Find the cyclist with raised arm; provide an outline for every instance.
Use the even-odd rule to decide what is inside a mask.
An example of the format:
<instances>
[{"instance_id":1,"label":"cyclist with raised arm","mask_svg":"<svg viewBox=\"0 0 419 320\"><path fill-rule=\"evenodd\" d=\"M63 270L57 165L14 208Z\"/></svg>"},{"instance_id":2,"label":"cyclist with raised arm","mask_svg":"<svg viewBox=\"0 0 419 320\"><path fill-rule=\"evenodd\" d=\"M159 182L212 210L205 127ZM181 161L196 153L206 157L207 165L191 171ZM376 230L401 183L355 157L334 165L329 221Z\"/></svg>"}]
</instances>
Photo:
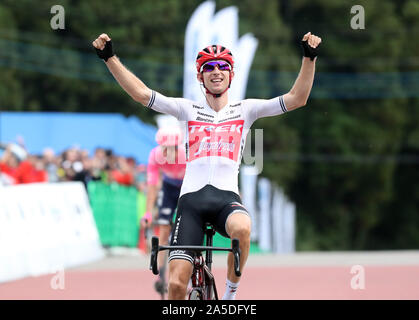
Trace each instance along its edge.
<instances>
[{"instance_id":1,"label":"cyclist with raised arm","mask_svg":"<svg viewBox=\"0 0 419 320\"><path fill-rule=\"evenodd\" d=\"M232 53L225 47L218 45L208 46L198 53L196 61L197 79L206 90L204 100L196 101L180 98L169 98L148 88L144 83L126 68L113 53L111 40L107 34L100 35L93 43L99 57L103 59L111 73L126 92L136 101L153 110L172 115L185 123L185 135L187 165L179 200L175 225L172 232L171 245L202 245L204 234L203 227L207 221L212 223L220 234L226 237L239 239L241 252L240 269L243 270L249 253L251 221L246 209L241 203L238 188L238 173L247 134L253 122L262 117L279 115L306 105L313 84L318 44L322 43L320 38L309 32L302 37L303 56L301 68L293 87L288 93L271 99L248 99L240 101L228 101L228 89L234 77L234 59ZM192 273L194 252L181 250L171 250L169 254L169 299L185 299L187 285ZM234 299L240 280L235 274L233 256L229 253L226 288L223 299Z\"/></svg>"},{"instance_id":2,"label":"cyclist with raised arm","mask_svg":"<svg viewBox=\"0 0 419 320\"><path fill-rule=\"evenodd\" d=\"M141 221L141 227L145 228L150 226L152 221L152 213L155 203L158 202L158 216L157 223L159 230L159 240L163 245L167 245L171 230L173 217L176 210L179 196L186 167L185 149L182 145L182 134L179 127L163 127L158 130L156 134L156 141L159 145L151 150L147 167L147 185L146 212ZM159 274L159 278L155 283L155 290L163 295L166 290L165 272L166 256L162 254L158 256ZM159 188L161 180L161 189Z\"/></svg>"}]
</instances>

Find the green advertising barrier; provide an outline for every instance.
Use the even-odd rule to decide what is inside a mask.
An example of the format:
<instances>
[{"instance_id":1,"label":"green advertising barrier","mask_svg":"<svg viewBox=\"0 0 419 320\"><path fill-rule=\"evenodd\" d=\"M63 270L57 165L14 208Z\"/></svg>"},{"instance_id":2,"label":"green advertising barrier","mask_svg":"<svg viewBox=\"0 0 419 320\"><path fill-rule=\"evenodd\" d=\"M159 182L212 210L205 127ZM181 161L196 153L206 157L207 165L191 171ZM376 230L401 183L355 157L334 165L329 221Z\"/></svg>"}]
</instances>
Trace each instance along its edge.
<instances>
[{"instance_id":1,"label":"green advertising barrier","mask_svg":"<svg viewBox=\"0 0 419 320\"><path fill-rule=\"evenodd\" d=\"M138 243L139 220L142 209L145 205L145 196L137 191L136 187L129 187L116 184L105 184L101 182L90 182L88 185L88 191L90 202L97 227L101 243L105 246L119 246L136 247Z\"/></svg>"}]
</instances>

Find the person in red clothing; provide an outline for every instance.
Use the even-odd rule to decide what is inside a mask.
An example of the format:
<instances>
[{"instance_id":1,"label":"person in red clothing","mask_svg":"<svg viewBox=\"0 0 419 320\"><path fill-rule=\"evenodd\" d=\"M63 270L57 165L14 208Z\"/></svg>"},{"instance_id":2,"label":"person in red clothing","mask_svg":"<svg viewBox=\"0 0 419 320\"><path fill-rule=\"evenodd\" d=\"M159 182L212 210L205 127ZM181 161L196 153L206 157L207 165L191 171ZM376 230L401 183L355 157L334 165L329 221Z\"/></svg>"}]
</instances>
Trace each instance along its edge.
<instances>
[{"instance_id":1,"label":"person in red clothing","mask_svg":"<svg viewBox=\"0 0 419 320\"><path fill-rule=\"evenodd\" d=\"M16 144L10 144L6 146L2 145L1 148L5 150L0 160L0 183L6 185L12 185L20 183L20 177L21 173L19 171L20 162L26 159L27 155L26 151L23 148Z\"/></svg>"},{"instance_id":2,"label":"person in red clothing","mask_svg":"<svg viewBox=\"0 0 419 320\"><path fill-rule=\"evenodd\" d=\"M18 180L18 183L31 183L44 182L48 182L48 175L44 167L41 156L29 155L27 159L21 162L17 168L16 172L16 176Z\"/></svg>"},{"instance_id":3,"label":"person in red clothing","mask_svg":"<svg viewBox=\"0 0 419 320\"><path fill-rule=\"evenodd\" d=\"M0 184L5 185L12 185L17 184L17 180L15 176L15 172L18 164L17 164L17 160L11 158L10 154L6 151L3 156L0 160ZM12 164L12 163L16 163L16 164Z\"/></svg>"},{"instance_id":4,"label":"person in red clothing","mask_svg":"<svg viewBox=\"0 0 419 320\"><path fill-rule=\"evenodd\" d=\"M117 168L111 171L111 180L116 182L119 184L129 186L134 185L135 181L134 176L134 166L132 162L123 157L118 157L117 160L117 165L116 163Z\"/></svg>"}]
</instances>

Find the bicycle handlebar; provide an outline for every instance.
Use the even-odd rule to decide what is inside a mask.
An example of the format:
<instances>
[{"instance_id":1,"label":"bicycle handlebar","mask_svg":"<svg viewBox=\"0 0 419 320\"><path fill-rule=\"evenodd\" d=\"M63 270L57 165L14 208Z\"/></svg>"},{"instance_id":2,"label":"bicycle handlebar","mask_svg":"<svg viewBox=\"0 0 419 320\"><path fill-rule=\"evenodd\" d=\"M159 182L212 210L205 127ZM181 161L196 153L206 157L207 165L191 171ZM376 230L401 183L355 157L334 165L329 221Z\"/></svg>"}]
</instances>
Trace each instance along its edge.
<instances>
[{"instance_id":1,"label":"bicycle handlebar","mask_svg":"<svg viewBox=\"0 0 419 320\"><path fill-rule=\"evenodd\" d=\"M236 276L240 277L241 276L240 265L240 254L241 254L239 246L239 240L237 239L233 239L232 242L232 251L234 258L234 269Z\"/></svg>"},{"instance_id":2,"label":"bicycle handlebar","mask_svg":"<svg viewBox=\"0 0 419 320\"><path fill-rule=\"evenodd\" d=\"M153 274L158 275L159 273L157 262L157 257L159 249L159 241L158 237L153 236L152 238L151 253L150 261L150 265L149 269L152 270Z\"/></svg>"},{"instance_id":3,"label":"bicycle handlebar","mask_svg":"<svg viewBox=\"0 0 419 320\"><path fill-rule=\"evenodd\" d=\"M151 249L150 264L149 269L152 270L153 274L158 275L159 273L158 269L157 260L158 252L163 250L176 249L196 251L200 252L205 250L220 251L228 251L233 253L234 259L234 269L236 276L241 277L240 264L240 254L241 254L239 246L239 239L232 239L232 248L228 248L207 246L159 246L159 241L158 237L154 236L153 235L151 243Z\"/></svg>"}]
</instances>

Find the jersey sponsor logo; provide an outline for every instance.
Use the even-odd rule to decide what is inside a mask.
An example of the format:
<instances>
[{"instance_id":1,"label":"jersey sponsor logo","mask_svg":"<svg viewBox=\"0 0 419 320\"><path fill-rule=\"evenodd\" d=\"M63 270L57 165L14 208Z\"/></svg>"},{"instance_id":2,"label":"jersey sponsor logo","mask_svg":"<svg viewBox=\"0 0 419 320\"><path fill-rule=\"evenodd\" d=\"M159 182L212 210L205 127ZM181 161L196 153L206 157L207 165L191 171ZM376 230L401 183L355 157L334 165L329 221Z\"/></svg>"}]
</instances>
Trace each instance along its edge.
<instances>
[{"instance_id":1,"label":"jersey sponsor logo","mask_svg":"<svg viewBox=\"0 0 419 320\"><path fill-rule=\"evenodd\" d=\"M212 115L206 114L198 111L197 114L201 115L202 116L213 118L215 117Z\"/></svg>"},{"instance_id":2,"label":"jersey sponsor logo","mask_svg":"<svg viewBox=\"0 0 419 320\"><path fill-rule=\"evenodd\" d=\"M214 120L202 118L202 117L199 116L195 119L198 121L205 121L211 123L215 122L214 121Z\"/></svg>"},{"instance_id":3,"label":"jersey sponsor logo","mask_svg":"<svg viewBox=\"0 0 419 320\"><path fill-rule=\"evenodd\" d=\"M199 158L212 156L223 157L236 161L238 158L243 129L244 120L236 120L223 123L224 124L209 124L204 122L190 121L188 122L189 142L189 157L188 161L192 161Z\"/></svg>"},{"instance_id":4,"label":"jersey sponsor logo","mask_svg":"<svg viewBox=\"0 0 419 320\"><path fill-rule=\"evenodd\" d=\"M226 110L225 113L226 116L230 116L236 112L238 110L236 109L229 109L231 110Z\"/></svg>"},{"instance_id":5,"label":"jersey sponsor logo","mask_svg":"<svg viewBox=\"0 0 419 320\"><path fill-rule=\"evenodd\" d=\"M203 153L207 153L213 151L219 151L234 152L235 146L235 145L232 141L231 143L225 142L221 140L217 142L211 142L211 137L206 137L200 142L199 147L197 151L194 155L194 156L198 156Z\"/></svg>"},{"instance_id":6,"label":"jersey sponsor logo","mask_svg":"<svg viewBox=\"0 0 419 320\"><path fill-rule=\"evenodd\" d=\"M173 250L172 252L171 250L171 255L180 255L185 254L186 251L184 250Z\"/></svg>"},{"instance_id":7,"label":"jersey sponsor logo","mask_svg":"<svg viewBox=\"0 0 419 320\"><path fill-rule=\"evenodd\" d=\"M189 143L187 142L185 142L185 149L186 159L188 159L189 155Z\"/></svg>"},{"instance_id":8,"label":"jersey sponsor logo","mask_svg":"<svg viewBox=\"0 0 419 320\"><path fill-rule=\"evenodd\" d=\"M204 107L195 105L193 105L193 108L198 109L204 109Z\"/></svg>"},{"instance_id":9,"label":"jersey sponsor logo","mask_svg":"<svg viewBox=\"0 0 419 320\"><path fill-rule=\"evenodd\" d=\"M173 245L177 244L178 237L179 227L181 219L181 215L180 215L177 220L174 234L173 243L172 243Z\"/></svg>"},{"instance_id":10,"label":"jersey sponsor logo","mask_svg":"<svg viewBox=\"0 0 419 320\"><path fill-rule=\"evenodd\" d=\"M230 107L237 107L241 105L241 102L233 105L230 105Z\"/></svg>"},{"instance_id":11,"label":"jersey sponsor logo","mask_svg":"<svg viewBox=\"0 0 419 320\"><path fill-rule=\"evenodd\" d=\"M228 118L226 118L218 121L220 122L224 122L229 120L236 119L241 117L241 114L236 115Z\"/></svg>"}]
</instances>

